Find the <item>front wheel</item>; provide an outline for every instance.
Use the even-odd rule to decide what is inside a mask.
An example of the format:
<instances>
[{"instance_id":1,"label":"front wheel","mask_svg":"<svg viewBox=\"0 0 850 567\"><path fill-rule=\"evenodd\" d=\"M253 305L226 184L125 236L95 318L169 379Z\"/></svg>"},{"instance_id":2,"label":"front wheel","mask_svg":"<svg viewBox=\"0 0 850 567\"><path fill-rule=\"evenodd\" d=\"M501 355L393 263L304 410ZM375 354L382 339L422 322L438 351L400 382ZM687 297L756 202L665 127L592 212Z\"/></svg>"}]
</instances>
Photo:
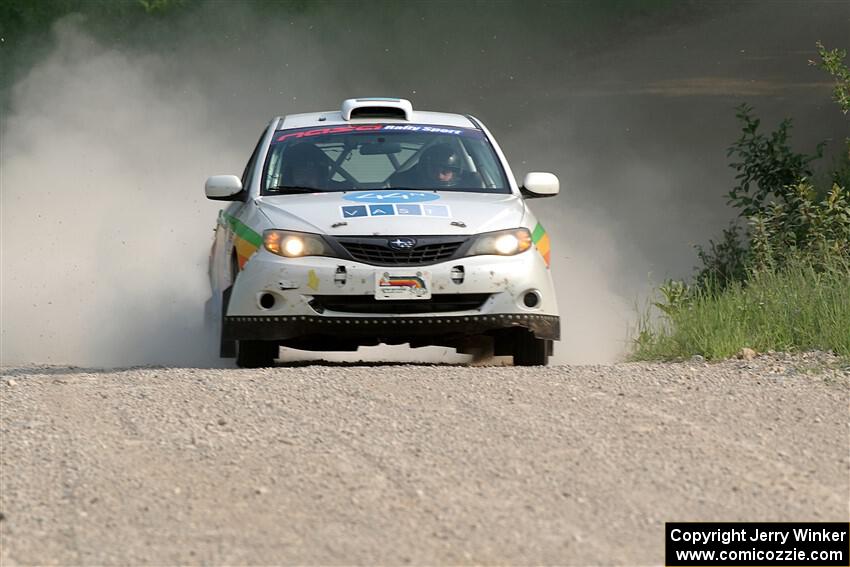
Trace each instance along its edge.
<instances>
[{"instance_id":1,"label":"front wheel","mask_svg":"<svg viewBox=\"0 0 850 567\"><path fill-rule=\"evenodd\" d=\"M237 345L236 365L241 368L260 368L273 366L275 360L279 353L279 348L277 342L271 341L254 341L238 340Z\"/></svg>"},{"instance_id":2,"label":"front wheel","mask_svg":"<svg viewBox=\"0 0 850 567\"><path fill-rule=\"evenodd\" d=\"M551 340L536 338L532 332L524 329L517 333L515 340L513 358L514 366L547 366L550 349Z\"/></svg>"}]
</instances>

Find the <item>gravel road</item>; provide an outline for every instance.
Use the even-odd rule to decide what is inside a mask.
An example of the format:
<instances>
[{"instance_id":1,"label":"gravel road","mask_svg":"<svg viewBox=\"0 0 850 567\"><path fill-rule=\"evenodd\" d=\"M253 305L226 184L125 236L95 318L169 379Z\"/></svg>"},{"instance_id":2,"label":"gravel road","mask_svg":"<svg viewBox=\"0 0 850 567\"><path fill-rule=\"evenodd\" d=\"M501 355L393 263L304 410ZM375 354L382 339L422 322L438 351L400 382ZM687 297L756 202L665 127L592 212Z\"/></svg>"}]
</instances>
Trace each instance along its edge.
<instances>
[{"instance_id":1,"label":"gravel road","mask_svg":"<svg viewBox=\"0 0 850 567\"><path fill-rule=\"evenodd\" d=\"M0 380L0 563L4 564L343 564L663 564L663 522L691 520L847 521L850 517L848 434L849 370L832 359L831 368L808 371L823 362L777 356L749 361L534 368L387 365L381 366L299 366L260 370L142 368L117 371L57 368L3 368Z\"/></svg>"}]
</instances>

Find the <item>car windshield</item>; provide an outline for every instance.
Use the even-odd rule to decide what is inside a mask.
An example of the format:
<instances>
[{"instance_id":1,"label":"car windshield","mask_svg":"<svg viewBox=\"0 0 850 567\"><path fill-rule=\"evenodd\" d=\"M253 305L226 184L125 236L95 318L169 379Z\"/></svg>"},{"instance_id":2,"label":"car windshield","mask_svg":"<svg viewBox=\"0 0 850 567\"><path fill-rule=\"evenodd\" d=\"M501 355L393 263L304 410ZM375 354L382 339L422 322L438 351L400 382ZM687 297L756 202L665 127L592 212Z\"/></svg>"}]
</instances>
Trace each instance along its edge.
<instances>
[{"instance_id":1,"label":"car windshield","mask_svg":"<svg viewBox=\"0 0 850 567\"><path fill-rule=\"evenodd\" d=\"M263 172L262 195L275 195L311 192L387 189L421 189L471 192L511 193L503 170L491 145L481 130L446 126L407 124L361 124L285 130L275 132Z\"/></svg>"}]
</instances>

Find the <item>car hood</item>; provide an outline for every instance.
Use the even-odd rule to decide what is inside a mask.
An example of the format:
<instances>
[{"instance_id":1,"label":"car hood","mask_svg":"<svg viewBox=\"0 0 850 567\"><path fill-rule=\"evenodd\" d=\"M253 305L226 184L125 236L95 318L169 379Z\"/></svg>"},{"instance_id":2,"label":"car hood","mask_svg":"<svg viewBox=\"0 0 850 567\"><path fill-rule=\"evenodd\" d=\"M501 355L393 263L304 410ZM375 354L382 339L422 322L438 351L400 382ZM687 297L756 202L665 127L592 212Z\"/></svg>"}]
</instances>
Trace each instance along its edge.
<instances>
[{"instance_id":1,"label":"car hood","mask_svg":"<svg viewBox=\"0 0 850 567\"><path fill-rule=\"evenodd\" d=\"M334 192L262 197L257 199L258 207L269 220L272 228L310 232L340 236L355 235L442 235L479 233L521 226L525 212L523 199L513 194L500 194L448 192L383 191Z\"/></svg>"}]
</instances>

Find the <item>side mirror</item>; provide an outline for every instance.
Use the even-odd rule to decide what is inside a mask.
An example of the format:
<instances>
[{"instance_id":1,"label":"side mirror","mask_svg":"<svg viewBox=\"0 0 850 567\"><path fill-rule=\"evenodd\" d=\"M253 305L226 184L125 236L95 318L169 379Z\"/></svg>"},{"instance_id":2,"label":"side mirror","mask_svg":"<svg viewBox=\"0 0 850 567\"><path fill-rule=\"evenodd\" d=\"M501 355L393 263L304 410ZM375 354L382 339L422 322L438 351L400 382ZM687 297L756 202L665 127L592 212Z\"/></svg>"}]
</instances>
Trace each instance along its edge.
<instances>
[{"instance_id":1,"label":"side mirror","mask_svg":"<svg viewBox=\"0 0 850 567\"><path fill-rule=\"evenodd\" d=\"M205 187L205 191L207 199L215 200L228 201L241 200L241 196L239 196L243 189L242 184L240 179L234 175L219 175L210 177L206 180Z\"/></svg>"},{"instance_id":2,"label":"side mirror","mask_svg":"<svg viewBox=\"0 0 850 567\"><path fill-rule=\"evenodd\" d=\"M520 190L523 195L528 198L549 197L559 194L559 180L554 174L543 172L530 172L525 176L523 184Z\"/></svg>"}]
</instances>

